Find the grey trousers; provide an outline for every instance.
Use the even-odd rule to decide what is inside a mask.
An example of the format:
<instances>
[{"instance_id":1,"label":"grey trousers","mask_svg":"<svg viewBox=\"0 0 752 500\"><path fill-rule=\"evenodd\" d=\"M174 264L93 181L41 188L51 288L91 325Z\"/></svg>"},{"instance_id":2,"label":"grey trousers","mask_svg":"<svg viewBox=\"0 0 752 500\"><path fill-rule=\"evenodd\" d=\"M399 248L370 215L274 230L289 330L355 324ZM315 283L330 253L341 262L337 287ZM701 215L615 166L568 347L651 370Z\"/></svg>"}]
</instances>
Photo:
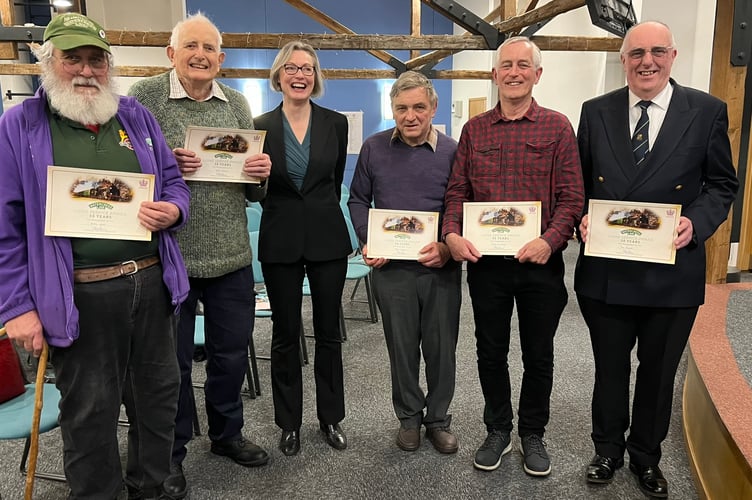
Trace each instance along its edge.
<instances>
[{"instance_id":1,"label":"grey trousers","mask_svg":"<svg viewBox=\"0 0 752 500\"><path fill-rule=\"evenodd\" d=\"M392 385L392 399L396 415L404 428L419 428L423 423L427 428L448 426L451 420L448 410L454 394L456 361L455 354L458 336L461 295L461 267L451 262L442 269L427 268L417 263L390 262L382 268L373 270L373 280L377 302L381 312L385 336L390 362ZM421 360L421 350L425 365L427 392L423 391L419 380Z\"/></svg>"}]
</instances>

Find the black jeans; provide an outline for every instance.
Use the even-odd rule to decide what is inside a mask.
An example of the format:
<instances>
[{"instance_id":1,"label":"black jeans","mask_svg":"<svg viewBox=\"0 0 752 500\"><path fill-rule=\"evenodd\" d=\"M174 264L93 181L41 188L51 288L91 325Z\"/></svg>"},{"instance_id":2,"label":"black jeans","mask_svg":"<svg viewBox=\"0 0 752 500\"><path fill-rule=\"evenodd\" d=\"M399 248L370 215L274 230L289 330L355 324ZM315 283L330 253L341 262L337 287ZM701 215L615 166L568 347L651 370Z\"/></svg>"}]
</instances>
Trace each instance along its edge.
<instances>
[{"instance_id":1,"label":"black jeans","mask_svg":"<svg viewBox=\"0 0 752 500\"><path fill-rule=\"evenodd\" d=\"M121 403L125 404L129 421L126 483L137 490L152 491L160 487L170 470L170 460L179 383L177 362L174 354L176 321L168 292L162 280L162 266L156 265L131 275L99 282L74 284L74 300L79 312L80 337L68 348L53 348L51 360L54 366L57 386L61 393L60 421L64 450L64 468L72 499L97 499L116 498L122 489L123 482L117 434Z\"/></svg>"},{"instance_id":2,"label":"black jeans","mask_svg":"<svg viewBox=\"0 0 752 500\"><path fill-rule=\"evenodd\" d=\"M484 256L476 263L468 263L467 269L469 290L474 314L479 376L485 400L484 421L489 431L493 429L511 433L512 421L511 389L507 358L509 350L512 311L516 302L519 321L520 341L524 371L522 379L518 412L518 431L521 436L532 434L543 436L549 418L550 400L553 378L553 341L559 320L567 301L567 292L563 281L564 267L561 251L553 254L545 265L523 264L514 259L496 256Z\"/></svg>"}]
</instances>

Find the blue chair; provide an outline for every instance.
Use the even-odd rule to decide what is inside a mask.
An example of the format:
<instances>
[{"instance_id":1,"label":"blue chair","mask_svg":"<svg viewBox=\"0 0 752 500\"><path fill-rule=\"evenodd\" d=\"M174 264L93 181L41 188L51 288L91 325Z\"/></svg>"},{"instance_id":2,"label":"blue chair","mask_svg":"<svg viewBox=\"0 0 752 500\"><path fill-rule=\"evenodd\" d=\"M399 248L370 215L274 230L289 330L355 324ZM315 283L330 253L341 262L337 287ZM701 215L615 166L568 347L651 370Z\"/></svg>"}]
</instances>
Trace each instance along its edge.
<instances>
[{"instance_id":1,"label":"blue chair","mask_svg":"<svg viewBox=\"0 0 752 500\"><path fill-rule=\"evenodd\" d=\"M364 287L366 291L366 299L369 309L370 322L375 323L378 321L378 310L373 293L372 283L370 278L371 268L364 263L360 249L359 241L349 216L345 216L345 219L353 248L355 249L355 254L348 259L347 280L357 280L350 297L350 301L354 301L355 294L361 281L364 283ZM343 329L343 337L345 336Z\"/></svg>"},{"instance_id":2,"label":"blue chair","mask_svg":"<svg viewBox=\"0 0 752 500\"><path fill-rule=\"evenodd\" d=\"M262 213L261 209L257 208L253 206L246 207L247 224L247 228L249 232L255 231L259 231Z\"/></svg>"}]
</instances>

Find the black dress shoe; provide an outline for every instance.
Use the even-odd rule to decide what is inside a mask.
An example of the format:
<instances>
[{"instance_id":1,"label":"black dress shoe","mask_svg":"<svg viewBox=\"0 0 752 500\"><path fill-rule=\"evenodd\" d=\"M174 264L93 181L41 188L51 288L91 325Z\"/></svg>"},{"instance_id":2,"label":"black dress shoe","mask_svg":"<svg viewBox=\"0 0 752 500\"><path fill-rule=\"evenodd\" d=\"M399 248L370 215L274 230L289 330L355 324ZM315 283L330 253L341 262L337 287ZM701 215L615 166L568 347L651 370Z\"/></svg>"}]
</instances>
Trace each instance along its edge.
<instances>
[{"instance_id":1,"label":"black dress shoe","mask_svg":"<svg viewBox=\"0 0 752 500\"><path fill-rule=\"evenodd\" d=\"M222 441L213 441L211 445L210 451L215 454L229 457L237 463L247 467L263 465L267 463L269 458L267 452L260 447L241 436L237 439Z\"/></svg>"},{"instance_id":2,"label":"black dress shoe","mask_svg":"<svg viewBox=\"0 0 752 500\"><path fill-rule=\"evenodd\" d=\"M615 471L623 466L624 462L623 458L617 458L607 457L596 454L588 466L587 471L587 480L589 483L602 484L606 484L612 481Z\"/></svg>"},{"instance_id":3,"label":"black dress shoe","mask_svg":"<svg viewBox=\"0 0 752 500\"><path fill-rule=\"evenodd\" d=\"M162 486L163 498L174 500L182 499L186 496L187 490L187 484L181 464L173 463L170 468L170 475L163 481Z\"/></svg>"},{"instance_id":4,"label":"black dress shoe","mask_svg":"<svg viewBox=\"0 0 752 500\"><path fill-rule=\"evenodd\" d=\"M328 425L326 424L320 423L320 428L325 435L326 441L329 445L338 450L344 450L347 446L347 439L339 424Z\"/></svg>"},{"instance_id":5,"label":"black dress shoe","mask_svg":"<svg viewBox=\"0 0 752 500\"><path fill-rule=\"evenodd\" d=\"M279 444L279 447L283 454L287 456L292 456L298 454L300 450L300 435L299 430L289 430L291 431L284 430L282 433Z\"/></svg>"},{"instance_id":6,"label":"black dress shoe","mask_svg":"<svg viewBox=\"0 0 752 500\"><path fill-rule=\"evenodd\" d=\"M630 462L630 469L638 478L640 489L647 495L651 497L662 498L668 497L668 489L667 482L661 470L657 465L651 466L645 466Z\"/></svg>"}]
</instances>

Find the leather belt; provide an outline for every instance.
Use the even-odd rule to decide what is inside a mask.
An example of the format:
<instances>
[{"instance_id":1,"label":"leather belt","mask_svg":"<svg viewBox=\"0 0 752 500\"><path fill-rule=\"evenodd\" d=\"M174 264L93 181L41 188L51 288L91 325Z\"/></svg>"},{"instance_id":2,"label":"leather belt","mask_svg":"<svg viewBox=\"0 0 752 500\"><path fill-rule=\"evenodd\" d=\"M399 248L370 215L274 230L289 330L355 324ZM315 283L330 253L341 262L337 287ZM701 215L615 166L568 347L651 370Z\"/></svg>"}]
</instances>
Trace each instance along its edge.
<instances>
[{"instance_id":1,"label":"leather belt","mask_svg":"<svg viewBox=\"0 0 752 500\"><path fill-rule=\"evenodd\" d=\"M159 257L153 256L136 261L130 260L117 265L93 268L82 268L74 270L74 283L85 283L96 282L134 274L141 270L154 266L160 262Z\"/></svg>"}]
</instances>

